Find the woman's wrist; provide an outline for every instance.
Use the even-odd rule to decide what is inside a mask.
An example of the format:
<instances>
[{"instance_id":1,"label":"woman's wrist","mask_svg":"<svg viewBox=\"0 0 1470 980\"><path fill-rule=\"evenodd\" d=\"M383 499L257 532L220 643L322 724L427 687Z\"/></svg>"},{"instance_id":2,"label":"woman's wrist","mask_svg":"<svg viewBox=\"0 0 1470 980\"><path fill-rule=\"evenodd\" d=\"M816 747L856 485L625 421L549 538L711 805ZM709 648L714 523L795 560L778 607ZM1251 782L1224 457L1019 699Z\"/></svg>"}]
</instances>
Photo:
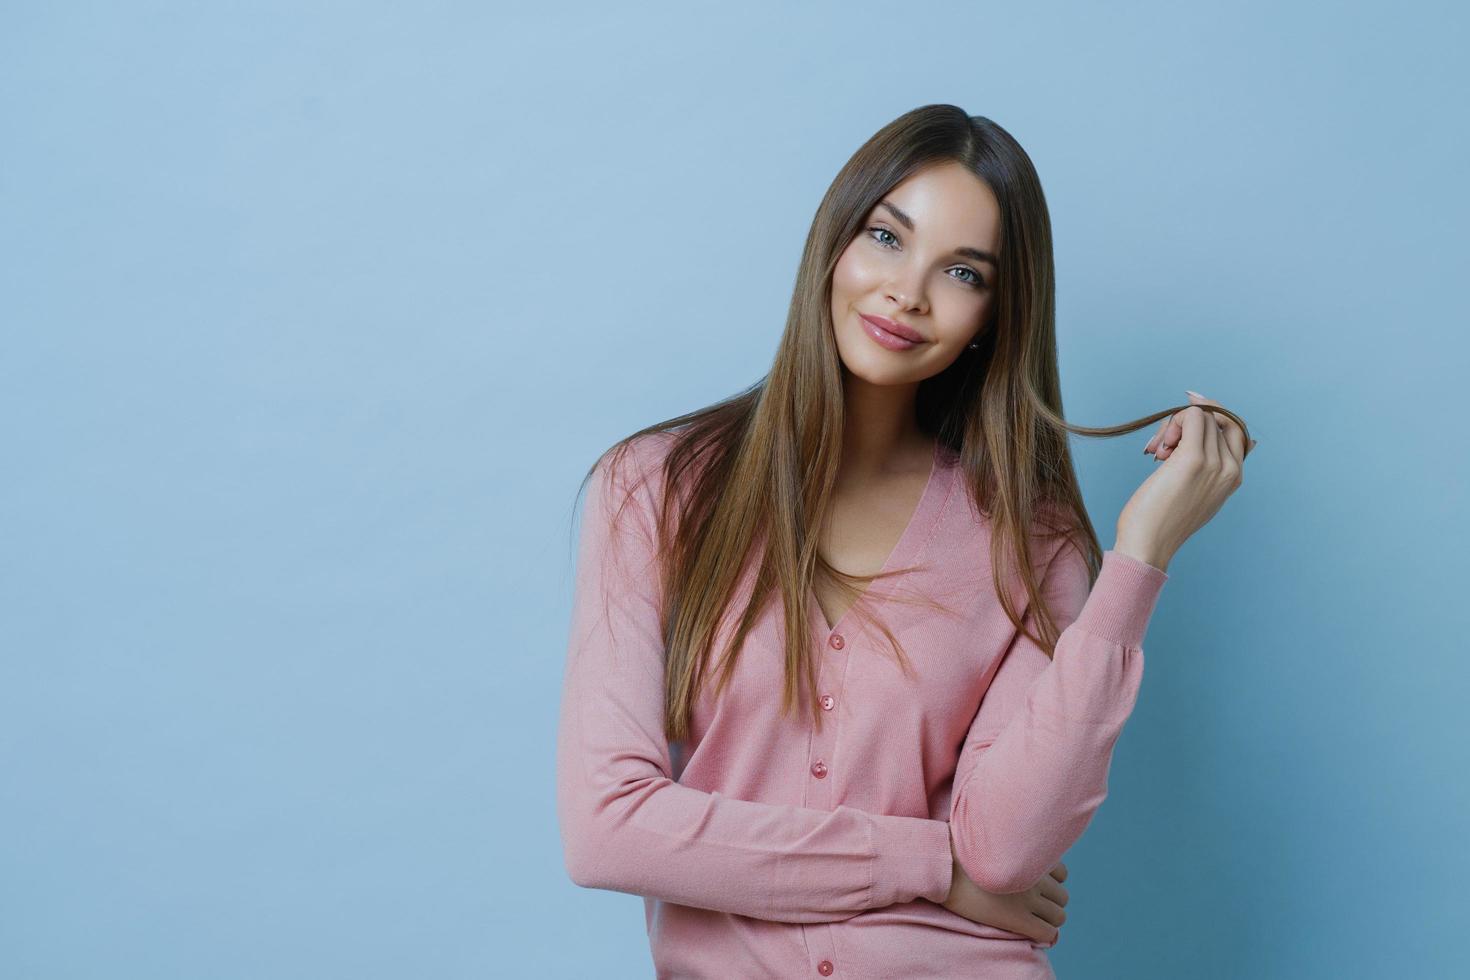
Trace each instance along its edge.
<instances>
[{"instance_id":1,"label":"woman's wrist","mask_svg":"<svg viewBox=\"0 0 1470 980\"><path fill-rule=\"evenodd\" d=\"M1160 548L1149 546L1143 543L1119 538L1113 546L1112 550L1150 565L1162 571L1167 571L1167 564L1173 556Z\"/></svg>"}]
</instances>

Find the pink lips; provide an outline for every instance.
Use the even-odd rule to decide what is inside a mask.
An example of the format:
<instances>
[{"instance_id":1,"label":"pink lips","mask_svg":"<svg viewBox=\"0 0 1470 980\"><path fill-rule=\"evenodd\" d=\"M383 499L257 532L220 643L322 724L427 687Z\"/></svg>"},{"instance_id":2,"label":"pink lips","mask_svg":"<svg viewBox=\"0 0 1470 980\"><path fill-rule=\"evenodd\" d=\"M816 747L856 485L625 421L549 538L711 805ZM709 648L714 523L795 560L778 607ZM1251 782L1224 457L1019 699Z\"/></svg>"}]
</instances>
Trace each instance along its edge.
<instances>
[{"instance_id":1,"label":"pink lips","mask_svg":"<svg viewBox=\"0 0 1470 980\"><path fill-rule=\"evenodd\" d=\"M901 351L913 348L924 340L923 336L910 328L884 317L865 314L859 314L867 334L877 343L890 350Z\"/></svg>"}]
</instances>

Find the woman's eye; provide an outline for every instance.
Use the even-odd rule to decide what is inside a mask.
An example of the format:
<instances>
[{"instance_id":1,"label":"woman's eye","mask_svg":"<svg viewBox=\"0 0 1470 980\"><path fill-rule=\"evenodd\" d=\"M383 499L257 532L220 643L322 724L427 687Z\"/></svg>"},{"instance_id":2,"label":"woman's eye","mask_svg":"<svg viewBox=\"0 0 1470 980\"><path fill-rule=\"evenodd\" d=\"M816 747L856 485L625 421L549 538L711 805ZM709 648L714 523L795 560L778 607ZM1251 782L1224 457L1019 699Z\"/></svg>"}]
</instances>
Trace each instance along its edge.
<instances>
[{"instance_id":1,"label":"woman's eye","mask_svg":"<svg viewBox=\"0 0 1470 980\"><path fill-rule=\"evenodd\" d=\"M970 273L975 278L966 280L961 280L978 287L983 287L985 283L983 278L973 270L966 267L960 267L958 271Z\"/></svg>"},{"instance_id":2,"label":"woman's eye","mask_svg":"<svg viewBox=\"0 0 1470 980\"><path fill-rule=\"evenodd\" d=\"M886 235L896 241L896 236L888 229L878 226L872 226L865 229L879 246L885 248L893 248L897 246L888 243L878 236ZM959 267L959 271L970 273L973 278L969 279L958 279L964 283L979 288L985 288L985 281L977 272L967 267Z\"/></svg>"},{"instance_id":3,"label":"woman's eye","mask_svg":"<svg viewBox=\"0 0 1470 980\"><path fill-rule=\"evenodd\" d=\"M896 239L892 232L882 227L875 226L867 229L870 233L875 232L879 234L885 234ZM880 240L879 238L878 243L884 247L893 247Z\"/></svg>"}]
</instances>

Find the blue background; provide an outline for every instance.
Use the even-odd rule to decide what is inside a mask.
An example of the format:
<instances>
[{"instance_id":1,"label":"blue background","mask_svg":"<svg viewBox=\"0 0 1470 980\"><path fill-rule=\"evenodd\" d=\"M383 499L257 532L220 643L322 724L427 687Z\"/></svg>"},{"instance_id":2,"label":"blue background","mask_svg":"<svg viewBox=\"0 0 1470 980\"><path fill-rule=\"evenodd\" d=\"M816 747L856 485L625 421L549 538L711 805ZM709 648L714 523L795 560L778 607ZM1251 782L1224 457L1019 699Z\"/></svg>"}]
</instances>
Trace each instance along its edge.
<instances>
[{"instance_id":1,"label":"blue background","mask_svg":"<svg viewBox=\"0 0 1470 980\"><path fill-rule=\"evenodd\" d=\"M624 433L736 392L769 368L812 212L840 165L876 128L921 103L952 102L1001 122L1027 147L1044 179L1056 235L1065 410L1078 425L1111 425L1184 402L1191 387L1243 414L1259 442L1241 491L1176 557L1150 629L1141 700L1118 746L1108 800L1068 860L1072 900L1053 962L1061 977L1447 977L1458 970L1467 866L1466 335L1466 12L1463 4L670 4L298 3L6 3L0 7L0 439L0 974L8 978L651 976L640 899L572 886L562 864L553 797L555 724L569 612L577 483L598 452ZM1117 511L1154 464L1140 452L1151 431L1074 442L1090 511L1108 547Z\"/></svg>"}]
</instances>

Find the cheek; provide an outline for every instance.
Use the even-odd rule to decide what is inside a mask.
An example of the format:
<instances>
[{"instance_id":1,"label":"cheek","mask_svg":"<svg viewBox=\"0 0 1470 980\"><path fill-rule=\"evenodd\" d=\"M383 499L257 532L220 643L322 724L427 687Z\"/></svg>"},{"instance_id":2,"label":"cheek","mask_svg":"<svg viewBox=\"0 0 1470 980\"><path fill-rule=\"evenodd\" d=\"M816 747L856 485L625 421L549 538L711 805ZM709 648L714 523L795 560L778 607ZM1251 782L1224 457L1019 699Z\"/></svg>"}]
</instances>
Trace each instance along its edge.
<instances>
[{"instance_id":1,"label":"cheek","mask_svg":"<svg viewBox=\"0 0 1470 980\"><path fill-rule=\"evenodd\" d=\"M988 302L987 297L948 297L941 303L937 301L931 309L935 331L940 341L939 347L956 354L962 353L964 348L974 338L976 330L981 326L987 314Z\"/></svg>"},{"instance_id":2,"label":"cheek","mask_svg":"<svg viewBox=\"0 0 1470 980\"><path fill-rule=\"evenodd\" d=\"M850 301L870 291L875 272L870 263L865 262L861 253L857 252L854 244L845 250L834 268L833 277L833 296L842 295Z\"/></svg>"},{"instance_id":3,"label":"cheek","mask_svg":"<svg viewBox=\"0 0 1470 980\"><path fill-rule=\"evenodd\" d=\"M989 291L981 292L968 292L964 295L946 297L942 307L937 305L934 311L938 320L944 325L944 331L962 335L968 335L978 328L988 314L991 294Z\"/></svg>"}]
</instances>

